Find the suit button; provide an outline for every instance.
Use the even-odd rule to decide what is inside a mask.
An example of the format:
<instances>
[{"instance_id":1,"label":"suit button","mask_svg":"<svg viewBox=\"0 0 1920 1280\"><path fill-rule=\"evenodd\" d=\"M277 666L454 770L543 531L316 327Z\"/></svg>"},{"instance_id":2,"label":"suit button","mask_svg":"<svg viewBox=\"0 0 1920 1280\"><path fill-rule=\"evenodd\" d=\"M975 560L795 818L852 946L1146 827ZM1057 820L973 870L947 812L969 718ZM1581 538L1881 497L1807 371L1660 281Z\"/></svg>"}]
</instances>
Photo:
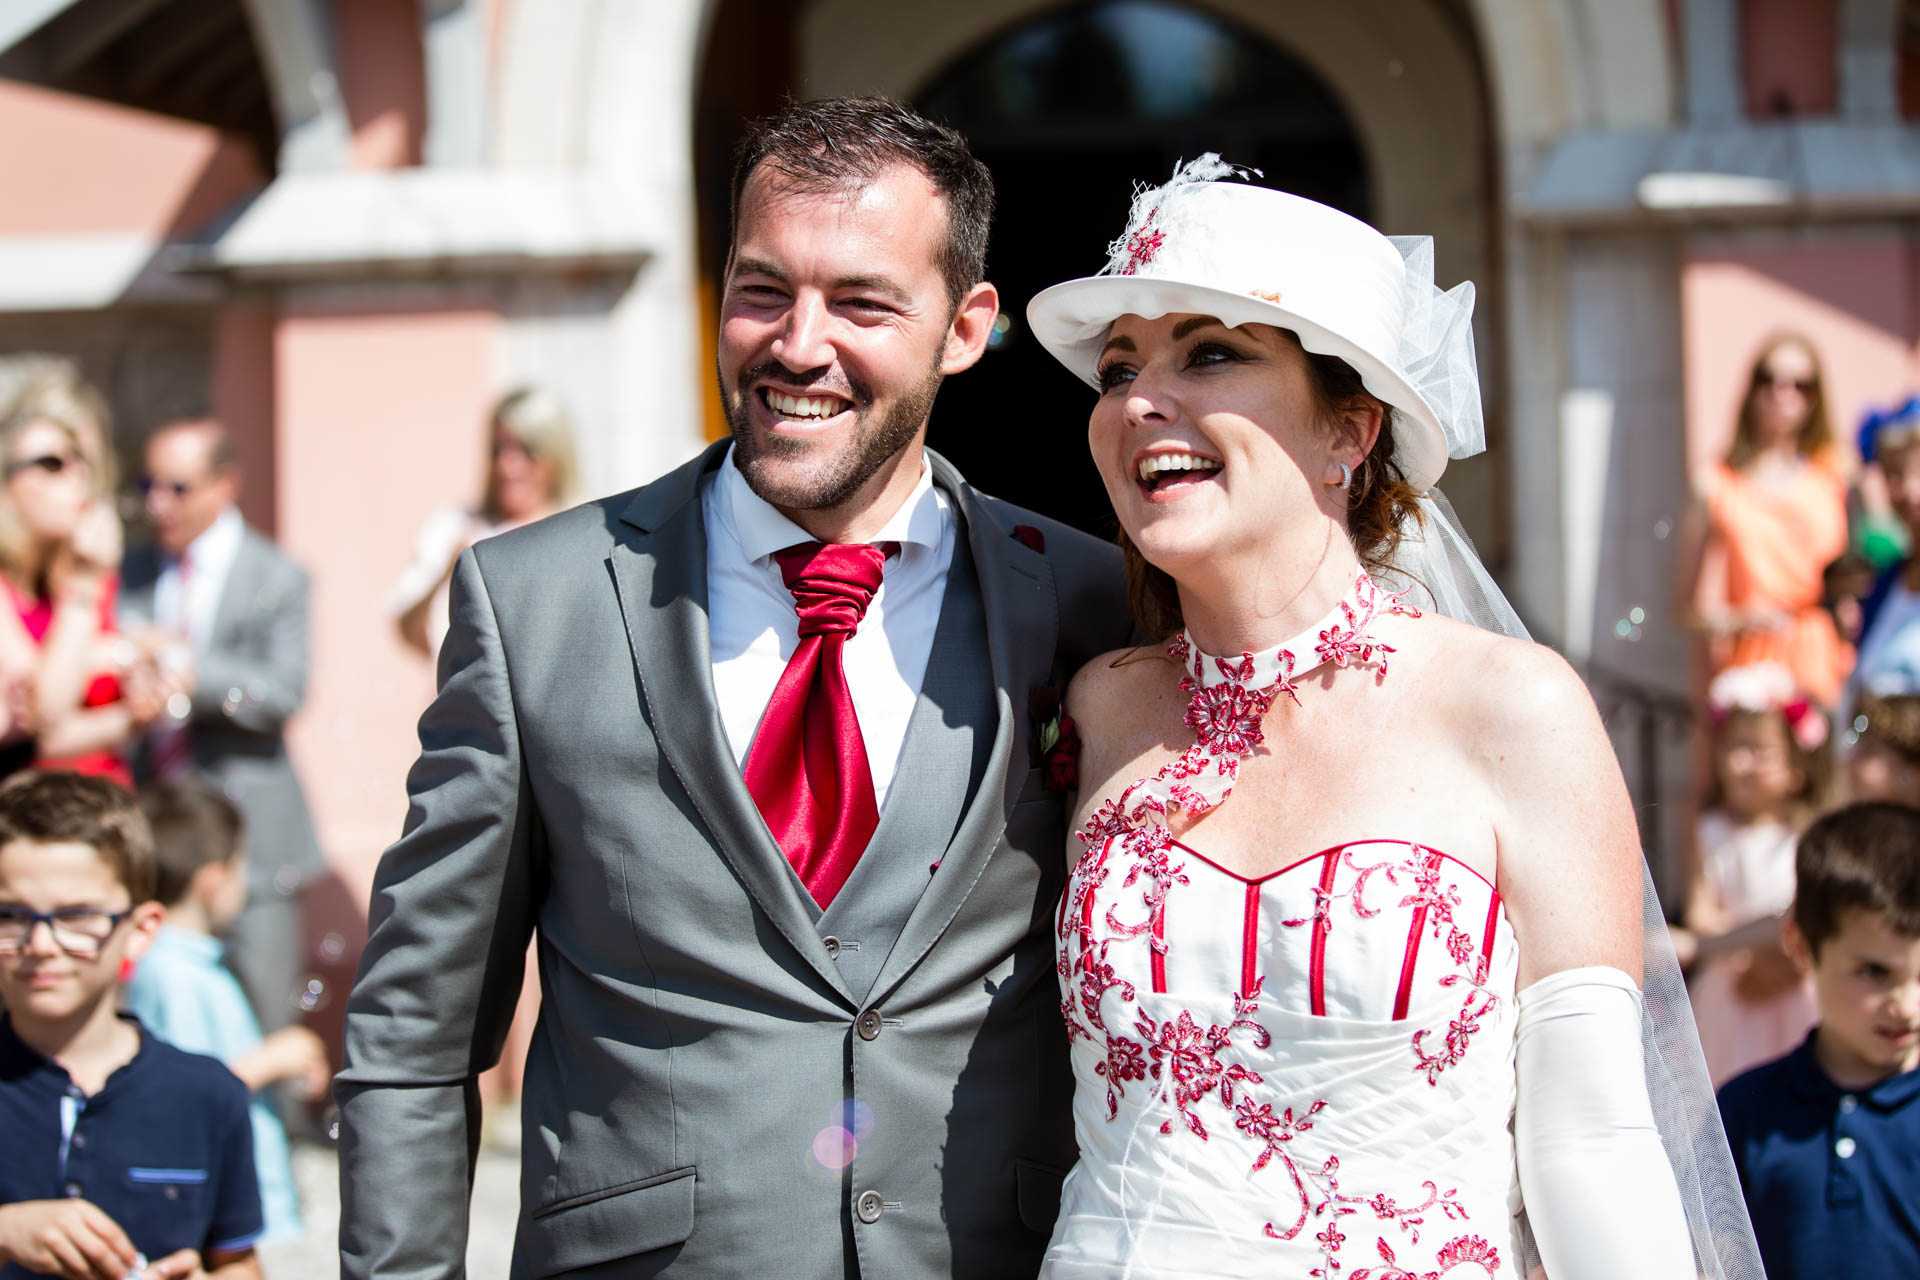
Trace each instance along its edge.
<instances>
[{"instance_id":1,"label":"suit button","mask_svg":"<svg viewBox=\"0 0 1920 1280\"><path fill-rule=\"evenodd\" d=\"M841 950L841 943L837 937L829 935L823 939L823 945L830 958L837 959Z\"/></svg>"},{"instance_id":2,"label":"suit button","mask_svg":"<svg viewBox=\"0 0 1920 1280\"><path fill-rule=\"evenodd\" d=\"M875 1010L870 1009L860 1014L855 1024L857 1032L862 1039L869 1041L877 1040L882 1028L881 1015Z\"/></svg>"},{"instance_id":3,"label":"suit button","mask_svg":"<svg viewBox=\"0 0 1920 1280\"><path fill-rule=\"evenodd\" d=\"M878 1221L883 1212L883 1199L877 1191L869 1189L861 1193L855 1203L856 1214L861 1222L871 1224Z\"/></svg>"},{"instance_id":4,"label":"suit button","mask_svg":"<svg viewBox=\"0 0 1920 1280\"><path fill-rule=\"evenodd\" d=\"M83 1187L77 1182L68 1181L63 1188L66 1196L70 1198L77 1198L83 1195ZM876 1207L878 1203L877 1195L875 1199ZM878 1216L876 1209L876 1217Z\"/></svg>"}]
</instances>

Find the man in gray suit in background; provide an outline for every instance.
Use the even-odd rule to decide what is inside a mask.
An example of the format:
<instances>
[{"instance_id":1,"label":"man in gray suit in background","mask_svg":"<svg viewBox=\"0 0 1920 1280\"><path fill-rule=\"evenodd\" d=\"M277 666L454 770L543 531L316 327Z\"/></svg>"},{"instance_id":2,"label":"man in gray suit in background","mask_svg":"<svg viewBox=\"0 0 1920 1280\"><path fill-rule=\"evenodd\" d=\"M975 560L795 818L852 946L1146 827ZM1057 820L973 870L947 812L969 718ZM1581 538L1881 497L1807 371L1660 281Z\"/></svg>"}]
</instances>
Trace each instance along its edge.
<instances>
[{"instance_id":1,"label":"man in gray suit in background","mask_svg":"<svg viewBox=\"0 0 1920 1280\"><path fill-rule=\"evenodd\" d=\"M285 748L284 727L304 699L308 661L308 578L305 571L244 522L236 506L243 478L226 426L208 418L167 423L148 437L140 481L156 543L130 550L123 563L119 607L120 628L155 655L164 679L179 690L133 755L139 781L194 772L221 788L242 809L247 823L247 903L227 935L227 957L266 1033L292 1024L303 959L300 893L325 867L305 797Z\"/></svg>"},{"instance_id":2,"label":"man in gray suit in background","mask_svg":"<svg viewBox=\"0 0 1920 1280\"><path fill-rule=\"evenodd\" d=\"M458 1277L479 1127L475 1078L496 1060L514 1007L528 937L537 932L542 1009L527 1063L516 1277L1015 1277L1035 1275L1075 1150L1053 943L1066 862L1066 797L1037 765L1046 703L1082 662L1130 635L1118 553L1101 541L978 493L923 443L938 382L980 358L1000 300L983 278L992 181L958 136L888 101L801 103L754 127L737 160L718 365L732 436L660 481L475 545L457 563L439 697L422 719L407 826L376 874L369 941L348 1007L346 1068L339 1078L345 1277Z\"/></svg>"}]
</instances>

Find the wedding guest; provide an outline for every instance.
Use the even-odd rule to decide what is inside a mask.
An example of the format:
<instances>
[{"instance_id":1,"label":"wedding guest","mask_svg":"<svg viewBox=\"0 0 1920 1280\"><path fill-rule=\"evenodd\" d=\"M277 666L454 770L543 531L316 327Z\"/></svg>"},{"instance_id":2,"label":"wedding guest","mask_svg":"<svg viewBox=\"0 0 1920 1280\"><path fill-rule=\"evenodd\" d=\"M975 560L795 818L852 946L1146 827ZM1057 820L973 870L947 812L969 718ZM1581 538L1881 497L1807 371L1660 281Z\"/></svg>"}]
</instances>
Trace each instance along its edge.
<instances>
[{"instance_id":1,"label":"wedding guest","mask_svg":"<svg viewBox=\"0 0 1920 1280\"><path fill-rule=\"evenodd\" d=\"M1836 706L1853 657L1822 603L1824 568L1847 548L1846 477L1830 425L1818 356L1805 337L1784 333L1767 341L1753 365L1731 445L1724 459L1694 480L1695 498L1683 547L1683 590L1695 624L1707 637L1710 675L1729 667L1770 660L1786 664L1796 684L1825 708Z\"/></svg>"},{"instance_id":2,"label":"wedding guest","mask_svg":"<svg viewBox=\"0 0 1920 1280\"><path fill-rule=\"evenodd\" d=\"M140 806L153 832L157 900L166 907L166 920L126 987L126 1006L156 1037L185 1051L219 1059L248 1087L256 1166L265 1224L261 1243L298 1238L302 1230L286 1131L265 1090L284 1081L293 1084L306 1101L325 1095L331 1072L324 1044L308 1027L290 1025L264 1037L239 983L224 963L220 936L246 904L244 820L237 807L217 790L191 779L156 782L140 795Z\"/></svg>"},{"instance_id":3,"label":"wedding guest","mask_svg":"<svg viewBox=\"0 0 1920 1280\"><path fill-rule=\"evenodd\" d=\"M429 658L435 657L448 628L448 587L458 555L474 542L543 518L571 503L575 470L574 430L564 406L552 392L536 387L521 387L504 394L490 413L485 481L479 501L471 507L444 507L431 514L416 539L414 558L393 590L389 604L403 642Z\"/></svg>"},{"instance_id":4,"label":"wedding guest","mask_svg":"<svg viewBox=\"0 0 1920 1280\"><path fill-rule=\"evenodd\" d=\"M1920 562L1909 555L1887 567L1862 603L1862 633L1857 664L1850 683L1856 697L1863 693L1886 694L1920 693ZM1892 512L1907 531L1909 546L1920 529L1920 403L1909 402L1913 410L1869 415L1858 440L1863 455L1879 468Z\"/></svg>"},{"instance_id":5,"label":"wedding guest","mask_svg":"<svg viewBox=\"0 0 1920 1280\"><path fill-rule=\"evenodd\" d=\"M1846 796L1852 802L1883 800L1920 807L1920 693L1879 695L1863 694L1852 723L1855 739L1845 758Z\"/></svg>"},{"instance_id":6,"label":"wedding guest","mask_svg":"<svg viewBox=\"0 0 1920 1280\"><path fill-rule=\"evenodd\" d=\"M165 1045L116 1009L119 975L150 947L164 911L155 901L151 836L131 794L106 780L63 771L33 771L0 785L0 1059L0 1133L7 1137L0 1169L0 1276L15 1280L38 1274L76 1280L135 1277L145 1280L259 1280L254 1244L262 1228L244 1086L220 1063Z\"/></svg>"},{"instance_id":7,"label":"wedding guest","mask_svg":"<svg viewBox=\"0 0 1920 1280\"><path fill-rule=\"evenodd\" d=\"M325 867L304 793L285 747L285 725L304 701L308 655L308 579L305 571L242 520L237 504L243 477L229 432L218 420L190 419L165 424L146 441L141 484L156 541L128 552L123 570L120 622L179 684L164 719L142 742L133 762L141 782L198 772L239 804L254 835L249 852L247 905L227 932L227 961L239 978L265 1032L291 1024L302 956L301 893Z\"/></svg>"},{"instance_id":8,"label":"wedding guest","mask_svg":"<svg viewBox=\"0 0 1920 1280\"><path fill-rule=\"evenodd\" d=\"M1711 794L1697 824L1695 871L1685 910L1685 924L1704 952L1693 967L1689 985L1694 1015L1710 1076L1717 1083L1787 1050L1803 1037L1815 1017L1810 991L1783 948L1775 921L1788 909L1793 897L1793 851L1798 832L1817 809L1829 727L1822 713L1794 690L1789 672L1778 664L1728 669L1716 678L1710 691L1713 769ZM1758 936L1730 934L1762 921Z\"/></svg>"},{"instance_id":9,"label":"wedding guest","mask_svg":"<svg viewBox=\"0 0 1920 1280\"><path fill-rule=\"evenodd\" d=\"M117 642L115 616L120 538L119 522L95 478L104 463L95 451L99 438L70 397L22 397L0 427L0 476L0 580L9 608L0 608L0 678L5 680L12 743L0 749L0 768L10 771L31 763L56 764L130 783L126 752L135 736L153 720L167 691L152 681L121 681L128 665Z\"/></svg>"},{"instance_id":10,"label":"wedding guest","mask_svg":"<svg viewBox=\"0 0 1920 1280\"><path fill-rule=\"evenodd\" d=\"M1768 1278L1772 1280L1813 1280L1832 1276L1911 1277L1920 1273L1920 1171L1920 929L1920 810L1879 803L1851 806L1818 820L1801 838L1796 856L1796 894L1786 936L1795 958L1813 977L1819 1023L1791 1053L1734 1079L1719 1092L1720 1110Z\"/></svg>"}]
</instances>

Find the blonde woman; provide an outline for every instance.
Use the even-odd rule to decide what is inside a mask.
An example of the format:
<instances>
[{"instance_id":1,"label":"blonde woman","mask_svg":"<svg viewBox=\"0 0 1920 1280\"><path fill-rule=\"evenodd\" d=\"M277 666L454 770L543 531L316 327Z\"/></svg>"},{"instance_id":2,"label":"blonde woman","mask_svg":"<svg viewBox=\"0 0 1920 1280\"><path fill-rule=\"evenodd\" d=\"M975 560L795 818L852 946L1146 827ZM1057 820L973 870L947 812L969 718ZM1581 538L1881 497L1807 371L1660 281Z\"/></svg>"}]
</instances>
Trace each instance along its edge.
<instances>
[{"instance_id":1,"label":"blonde woman","mask_svg":"<svg viewBox=\"0 0 1920 1280\"><path fill-rule=\"evenodd\" d=\"M476 508L442 508L429 517L416 540L415 558L393 590L389 605L403 642L429 658L435 658L448 626L448 582L459 553L476 541L552 514L571 502L575 472L573 426L564 406L554 394L539 387L522 387L504 394L490 414L486 476L481 499Z\"/></svg>"},{"instance_id":2,"label":"blonde woman","mask_svg":"<svg viewBox=\"0 0 1920 1280\"><path fill-rule=\"evenodd\" d=\"M10 743L4 764L54 763L130 782L124 752L131 739L151 722L166 694L154 680L135 677L122 687L122 658L113 620L122 529L99 477L106 473L103 423L70 388L52 386L23 394L0 424L0 578L11 608L0 610L0 678L6 682Z\"/></svg>"}]
</instances>

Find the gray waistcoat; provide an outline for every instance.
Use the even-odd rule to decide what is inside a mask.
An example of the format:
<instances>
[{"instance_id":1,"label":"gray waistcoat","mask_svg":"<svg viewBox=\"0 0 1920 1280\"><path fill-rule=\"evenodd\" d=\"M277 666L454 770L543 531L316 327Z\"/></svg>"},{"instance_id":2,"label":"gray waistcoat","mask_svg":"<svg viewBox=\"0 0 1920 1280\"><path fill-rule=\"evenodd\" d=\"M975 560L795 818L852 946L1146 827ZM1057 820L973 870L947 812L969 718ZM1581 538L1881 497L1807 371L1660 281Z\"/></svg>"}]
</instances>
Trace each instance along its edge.
<instances>
[{"instance_id":1,"label":"gray waistcoat","mask_svg":"<svg viewBox=\"0 0 1920 1280\"><path fill-rule=\"evenodd\" d=\"M964 528L959 529L929 660L893 782L873 837L851 876L816 923L850 990L864 997L871 988L901 930L936 871L930 870L950 843L986 765L995 727L991 668L986 654L984 614Z\"/></svg>"}]
</instances>

